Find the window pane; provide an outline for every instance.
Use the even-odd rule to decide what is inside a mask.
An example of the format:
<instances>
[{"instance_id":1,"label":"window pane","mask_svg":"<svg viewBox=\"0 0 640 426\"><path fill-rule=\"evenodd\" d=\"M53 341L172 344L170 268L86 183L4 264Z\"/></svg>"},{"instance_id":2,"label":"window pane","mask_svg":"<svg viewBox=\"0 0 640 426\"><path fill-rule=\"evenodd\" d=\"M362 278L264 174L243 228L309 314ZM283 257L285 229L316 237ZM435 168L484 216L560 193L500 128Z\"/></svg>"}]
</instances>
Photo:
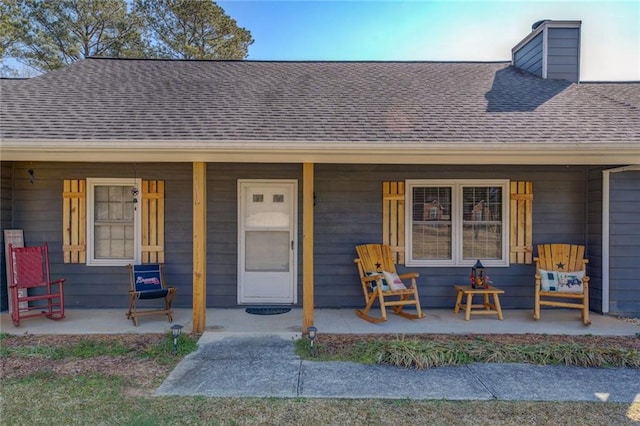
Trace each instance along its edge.
<instances>
[{"instance_id":1,"label":"window pane","mask_svg":"<svg viewBox=\"0 0 640 426\"><path fill-rule=\"evenodd\" d=\"M132 259L134 255L134 205L130 186L123 186L119 185L109 186L95 186L94 199L94 258L99 259L124 258Z\"/></svg>"},{"instance_id":2,"label":"window pane","mask_svg":"<svg viewBox=\"0 0 640 426\"><path fill-rule=\"evenodd\" d=\"M94 250L96 259L121 258L133 258L133 250L134 246L133 233L133 224L130 225L121 224L117 225L96 225L95 232Z\"/></svg>"},{"instance_id":3,"label":"window pane","mask_svg":"<svg viewBox=\"0 0 640 426\"><path fill-rule=\"evenodd\" d=\"M452 191L451 187L414 187L412 191L412 259L423 260L448 260L452 258L452 232L451 215Z\"/></svg>"},{"instance_id":4,"label":"window pane","mask_svg":"<svg viewBox=\"0 0 640 426\"><path fill-rule=\"evenodd\" d=\"M413 228L413 255L413 259L426 260L447 260L451 259L451 225L442 223L434 224L422 224L414 223Z\"/></svg>"},{"instance_id":5,"label":"window pane","mask_svg":"<svg viewBox=\"0 0 640 426\"><path fill-rule=\"evenodd\" d=\"M463 187L463 259L502 259L502 206L503 200L501 187Z\"/></svg>"}]
</instances>

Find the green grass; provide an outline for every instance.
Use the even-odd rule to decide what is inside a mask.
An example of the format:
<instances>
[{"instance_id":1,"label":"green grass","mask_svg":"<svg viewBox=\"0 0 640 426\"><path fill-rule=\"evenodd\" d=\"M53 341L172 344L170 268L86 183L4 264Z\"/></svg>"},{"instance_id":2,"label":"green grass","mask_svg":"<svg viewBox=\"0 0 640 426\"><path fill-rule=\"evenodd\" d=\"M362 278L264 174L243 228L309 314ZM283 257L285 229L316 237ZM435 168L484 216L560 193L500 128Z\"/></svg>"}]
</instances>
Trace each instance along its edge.
<instances>
[{"instance_id":1,"label":"green grass","mask_svg":"<svg viewBox=\"0 0 640 426\"><path fill-rule=\"evenodd\" d=\"M518 425L528 424L545 425L565 424L631 425L640 423L640 404L571 402L477 401L355 400L301 398L207 398L202 396L190 397L151 397L157 382L141 385L137 378L116 372L107 376L93 373L75 374L55 374L48 370L42 370L24 377L9 378L0 374L0 410L3 425L47 425L54 424L77 425L275 425L286 424L323 425L396 425L432 424L436 425L467 424ZM158 343L147 346L133 344L123 345L114 340L86 337L72 344L49 345L41 344L20 344L21 336L0 335L1 356L30 362L35 357L44 357L62 363L71 358L90 358L96 356L120 356L126 348L125 355L154 362L159 366L171 361L175 364L187 353L196 348L196 337L181 335L178 354L174 356L172 337L158 338ZM461 342L449 346L436 342L427 347L408 339L397 338L385 341L361 342L336 355L337 358L368 362L382 362L381 355L390 352L399 358L395 362L414 362L424 350L440 353L443 358L437 363L468 362L482 350L487 352L510 352L515 348L494 348L489 342L478 339L471 347ZM302 339L296 342L298 351L308 354L308 340ZM318 358L322 357L322 344L317 344ZM14 345L6 345L6 339L17 339ZM540 347L530 351L539 357ZM170 364L165 369L167 376L171 370ZM516 352L529 352L520 347ZM22 343L33 342L24 338ZM557 347L560 352L567 348Z\"/></svg>"},{"instance_id":2,"label":"green grass","mask_svg":"<svg viewBox=\"0 0 640 426\"><path fill-rule=\"evenodd\" d=\"M160 364L169 364L173 363L176 357L181 358L196 350L197 350L197 338L189 335L180 335L177 340L177 351L174 352L173 338L169 332L166 339L154 346L152 346L143 351L140 355L142 357L155 359Z\"/></svg>"},{"instance_id":3,"label":"green grass","mask_svg":"<svg viewBox=\"0 0 640 426\"><path fill-rule=\"evenodd\" d=\"M83 358L88 358L102 355L113 356L122 356L126 355L130 352L129 348L122 345L112 343L106 344L94 341L90 339L85 339L75 344L55 347L49 346L40 346L6 347L3 345L0 349L0 356L7 356L34 357L42 357L54 360L59 360L70 357Z\"/></svg>"},{"instance_id":4,"label":"green grass","mask_svg":"<svg viewBox=\"0 0 640 426\"><path fill-rule=\"evenodd\" d=\"M167 332L166 337L156 344L146 347L131 347L111 340L105 341L96 340L90 337L84 338L77 342L59 346L41 345L28 345L20 346L0 345L0 356L29 357L40 357L53 360L60 360L68 358L90 358L100 356L128 356L144 358L153 358L160 364L170 364L175 363L177 357L181 358L197 349L197 337L189 335L179 335L177 342L177 354L174 350L172 334ZM0 343L13 338L17 339L21 337L2 333L0 337Z\"/></svg>"},{"instance_id":5,"label":"green grass","mask_svg":"<svg viewBox=\"0 0 640 426\"><path fill-rule=\"evenodd\" d=\"M132 384L121 378L90 375L75 377L55 377L48 375L36 375L22 379L14 379L2 384L2 399L0 403L4 425L48 425L52 424L83 425L270 425L288 424L328 425L481 424L510 425L535 424L547 425L558 424L572 425L587 424L610 425L630 425L640 418L640 408L628 404L567 402L561 403L539 402L477 401L361 400L250 398L160 397L136 396L131 393Z\"/></svg>"},{"instance_id":6,"label":"green grass","mask_svg":"<svg viewBox=\"0 0 640 426\"><path fill-rule=\"evenodd\" d=\"M328 354L321 343L315 343L315 357L309 357L309 341L305 338L296 341L296 351L299 356L306 359L351 361L368 364L385 364L418 369L450 365L462 365L477 362L516 363L526 363L544 365L566 365L586 367L623 367L640 368L640 351L631 348L616 346L600 346L595 344L571 343L500 344L479 338L466 340L434 341L398 337L393 339L369 339L358 342L335 353Z\"/></svg>"}]
</instances>

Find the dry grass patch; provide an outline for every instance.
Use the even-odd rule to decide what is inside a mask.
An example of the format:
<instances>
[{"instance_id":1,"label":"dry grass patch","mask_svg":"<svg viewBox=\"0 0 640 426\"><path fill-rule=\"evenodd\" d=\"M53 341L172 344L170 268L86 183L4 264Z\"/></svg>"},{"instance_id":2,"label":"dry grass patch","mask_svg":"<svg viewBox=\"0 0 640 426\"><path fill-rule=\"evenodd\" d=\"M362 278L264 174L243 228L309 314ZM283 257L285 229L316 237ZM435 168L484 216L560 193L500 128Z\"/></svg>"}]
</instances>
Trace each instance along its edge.
<instances>
[{"instance_id":1,"label":"dry grass patch","mask_svg":"<svg viewBox=\"0 0 640 426\"><path fill-rule=\"evenodd\" d=\"M324 360L346 360L365 363L379 363L419 369L448 365L458 365L476 362L512 362L545 365L567 365L587 367L621 367L640 368L640 338L636 336L605 337L601 336L552 336L525 334L521 335L450 335L434 334L412 335L319 335L315 343L315 359ZM303 357L308 357L308 341L303 339L298 342L298 354Z\"/></svg>"}]
</instances>

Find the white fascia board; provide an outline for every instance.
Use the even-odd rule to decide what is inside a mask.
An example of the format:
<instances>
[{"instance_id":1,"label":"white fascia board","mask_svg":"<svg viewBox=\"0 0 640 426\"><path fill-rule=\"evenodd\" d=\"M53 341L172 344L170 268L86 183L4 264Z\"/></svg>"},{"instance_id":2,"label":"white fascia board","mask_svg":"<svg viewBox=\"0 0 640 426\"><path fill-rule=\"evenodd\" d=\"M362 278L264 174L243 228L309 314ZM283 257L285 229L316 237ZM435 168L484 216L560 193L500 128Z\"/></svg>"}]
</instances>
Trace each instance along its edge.
<instances>
[{"instance_id":1,"label":"white fascia board","mask_svg":"<svg viewBox=\"0 0 640 426\"><path fill-rule=\"evenodd\" d=\"M371 142L319 142L211 141L141 140L132 141L124 140L62 141L57 140L4 140L0 145L0 158L4 161L68 161L91 162L209 162L303 163L396 164L524 164L587 165L640 164L640 143L557 143L551 142L529 143L508 143L498 142L476 143L403 143Z\"/></svg>"},{"instance_id":2,"label":"white fascia board","mask_svg":"<svg viewBox=\"0 0 640 426\"><path fill-rule=\"evenodd\" d=\"M632 164L630 165L624 166L608 169L603 170L603 172L610 173L617 173L629 171L639 171L640 169L640 164Z\"/></svg>"},{"instance_id":3,"label":"white fascia board","mask_svg":"<svg viewBox=\"0 0 640 426\"><path fill-rule=\"evenodd\" d=\"M547 21L540 26L545 26L548 28L580 28L581 26L582 21L580 20L550 20L552 21Z\"/></svg>"}]
</instances>

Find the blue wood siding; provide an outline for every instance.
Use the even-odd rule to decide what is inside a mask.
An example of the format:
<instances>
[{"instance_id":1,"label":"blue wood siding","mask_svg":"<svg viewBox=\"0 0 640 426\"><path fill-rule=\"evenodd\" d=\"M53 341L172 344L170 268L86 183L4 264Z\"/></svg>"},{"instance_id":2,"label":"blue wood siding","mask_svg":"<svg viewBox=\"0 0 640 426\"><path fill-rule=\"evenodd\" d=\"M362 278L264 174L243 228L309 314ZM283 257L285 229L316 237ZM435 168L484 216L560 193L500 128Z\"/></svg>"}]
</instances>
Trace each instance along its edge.
<instances>
[{"instance_id":1,"label":"blue wood siding","mask_svg":"<svg viewBox=\"0 0 640 426\"><path fill-rule=\"evenodd\" d=\"M446 166L336 165L316 165L315 252L315 295L317 307L346 306L360 306L364 302L354 261L356 244L381 242L382 226L382 181L401 181L407 179L495 179L529 180L533 182L534 244L560 242L586 245L586 186L585 169L581 167L493 167L485 171L472 167ZM469 272L467 267L410 268L420 273L420 300L426 308L449 308L453 306L453 284L467 282ZM506 308L533 308L534 265L512 265L507 268L491 268L490 273L496 285L507 290L502 302Z\"/></svg>"},{"instance_id":2,"label":"blue wood siding","mask_svg":"<svg viewBox=\"0 0 640 426\"><path fill-rule=\"evenodd\" d=\"M579 81L579 60L580 30L576 28L548 28L547 69L547 78L552 79L563 79L575 82Z\"/></svg>"},{"instance_id":3,"label":"blue wood siding","mask_svg":"<svg viewBox=\"0 0 640 426\"><path fill-rule=\"evenodd\" d=\"M0 162L0 226L3 230L13 228L13 168L12 163L6 162ZM1 277L0 282L0 310L7 310L8 308L6 261L5 261L4 238L4 233L1 233L2 243L0 246L0 273Z\"/></svg>"},{"instance_id":4,"label":"blue wood siding","mask_svg":"<svg viewBox=\"0 0 640 426\"><path fill-rule=\"evenodd\" d=\"M208 218L207 227L207 243L208 247L207 262L207 307L228 307L237 305L238 225L238 206L237 195L239 179L295 179L299 181L298 208L298 230L302 229L301 192L302 166L298 164L253 164L209 163L207 169L207 214ZM298 267L298 304L302 302L302 268ZM302 254L300 249L298 263L301 263ZM300 234L298 240L299 244L301 240Z\"/></svg>"},{"instance_id":5,"label":"blue wood siding","mask_svg":"<svg viewBox=\"0 0 640 426\"><path fill-rule=\"evenodd\" d=\"M315 169L315 307L361 307L363 299L354 260L356 244L381 241L382 225L382 182L410 179L504 179L533 181L534 194L534 244L560 242L588 245L589 255L593 255L587 235L593 221L588 205L597 194L590 194L591 185L596 185L597 179L588 179L589 169L577 166L507 166L484 168L468 166L372 165L316 164ZM67 278L66 295L67 307L126 309L129 285L126 267L88 267L82 264L63 264L62 259L62 184L64 179L81 179L89 177L138 177L145 179L161 179L165 181L165 246L168 282L178 288L175 307L192 307L192 163L150 164L133 164L43 163L14 163L15 178L10 185L13 193L13 227L24 229L26 244L33 245L46 241L50 243L52 274ZM302 166L298 164L252 164L210 163L207 168L208 194L207 307L234 307L237 303L237 225L238 218L237 179L298 179L302 191ZM461 267L415 268L420 273L421 297L424 308L452 308L454 295L452 284L466 283L469 271ZM490 272L496 285L507 290L502 302L505 308L532 308L534 265L513 265L505 268L491 268ZM302 271L298 269L298 305L302 300ZM36 182L30 185L26 173L27 168L35 168ZM299 232L302 232L302 194L299 193ZM299 250L299 266L303 256Z\"/></svg>"},{"instance_id":6,"label":"blue wood siding","mask_svg":"<svg viewBox=\"0 0 640 426\"><path fill-rule=\"evenodd\" d=\"M590 310L597 312L603 312L602 287L602 214L602 168L594 168L588 172L588 200L587 204L588 240L588 251L586 254L589 260L587 267L587 273L590 278L589 285L589 294Z\"/></svg>"},{"instance_id":7,"label":"blue wood siding","mask_svg":"<svg viewBox=\"0 0 640 426\"><path fill-rule=\"evenodd\" d=\"M543 40L542 33L540 33L517 51L514 55L514 64L516 67L531 73L542 78Z\"/></svg>"},{"instance_id":8,"label":"blue wood siding","mask_svg":"<svg viewBox=\"0 0 640 426\"><path fill-rule=\"evenodd\" d=\"M139 164L135 166L131 164L83 163L15 163L13 186L14 202L13 228L24 230L25 245L36 245L48 242L50 250L51 277L65 277L65 305L69 308L126 308L128 301L129 279L126 267L88 267L83 264L64 264L62 252L62 196L64 179L84 179L88 177L140 177L144 179L162 179L166 181L165 195L167 200L165 207L167 278L170 283L178 288L175 305L189 307L192 302L192 246L191 242L192 218L192 171L191 164ZM35 172L34 184L29 183L27 171L31 167Z\"/></svg>"},{"instance_id":9,"label":"blue wood siding","mask_svg":"<svg viewBox=\"0 0 640 426\"><path fill-rule=\"evenodd\" d=\"M610 297L610 313L631 316L640 316L640 253L640 171L628 171L619 173L612 173L610 180L610 266L609 275Z\"/></svg>"}]
</instances>

